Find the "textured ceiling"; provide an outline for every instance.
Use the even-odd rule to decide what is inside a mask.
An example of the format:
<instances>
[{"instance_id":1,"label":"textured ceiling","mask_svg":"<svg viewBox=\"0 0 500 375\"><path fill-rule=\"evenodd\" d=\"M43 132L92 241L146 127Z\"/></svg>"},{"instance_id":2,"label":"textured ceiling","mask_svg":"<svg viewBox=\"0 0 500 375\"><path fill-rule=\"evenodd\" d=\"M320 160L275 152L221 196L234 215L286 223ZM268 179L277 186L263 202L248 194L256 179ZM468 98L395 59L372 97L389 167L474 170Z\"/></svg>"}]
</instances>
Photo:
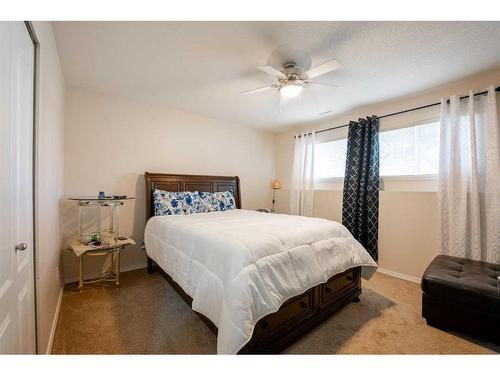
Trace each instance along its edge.
<instances>
[{"instance_id":1,"label":"textured ceiling","mask_svg":"<svg viewBox=\"0 0 500 375\"><path fill-rule=\"evenodd\" d=\"M500 22L53 22L66 84L98 92L136 99L231 122L264 129L276 129L305 122L315 121L362 106L414 93L500 65ZM271 64L277 67L291 59L306 69L334 58L340 60L344 67L314 80L337 84L338 88L323 86L305 88L302 97L280 107L278 94L271 90L250 95L240 95L241 91L274 83L273 78L256 69L258 65ZM318 115L328 111L328 115Z\"/></svg>"}]
</instances>

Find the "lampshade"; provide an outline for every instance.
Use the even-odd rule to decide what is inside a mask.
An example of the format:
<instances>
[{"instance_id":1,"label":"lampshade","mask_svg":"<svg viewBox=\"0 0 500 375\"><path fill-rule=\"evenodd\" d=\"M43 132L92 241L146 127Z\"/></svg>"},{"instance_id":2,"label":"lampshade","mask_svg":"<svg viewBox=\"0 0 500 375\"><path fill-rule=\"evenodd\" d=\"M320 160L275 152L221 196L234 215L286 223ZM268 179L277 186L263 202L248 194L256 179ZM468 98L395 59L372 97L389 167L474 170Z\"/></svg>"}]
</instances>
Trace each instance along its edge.
<instances>
[{"instance_id":1,"label":"lampshade","mask_svg":"<svg viewBox=\"0 0 500 375\"><path fill-rule=\"evenodd\" d=\"M273 180L272 183L272 189L281 189L281 182L278 180Z\"/></svg>"}]
</instances>

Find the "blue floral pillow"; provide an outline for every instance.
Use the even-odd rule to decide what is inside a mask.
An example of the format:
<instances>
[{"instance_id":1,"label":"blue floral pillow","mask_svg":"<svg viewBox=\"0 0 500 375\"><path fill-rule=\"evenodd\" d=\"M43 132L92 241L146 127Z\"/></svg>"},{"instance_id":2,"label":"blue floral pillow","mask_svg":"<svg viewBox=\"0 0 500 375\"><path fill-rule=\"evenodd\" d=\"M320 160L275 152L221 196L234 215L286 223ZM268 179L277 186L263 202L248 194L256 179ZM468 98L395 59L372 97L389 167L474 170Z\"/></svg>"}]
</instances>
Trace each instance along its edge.
<instances>
[{"instance_id":1,"label":"blue floral pillow","mask_svg":"<svg viewBox=\"0 0 500 375\"><path fill-rule=\"evenodd\" d=\"M170 215L182 215L203 212L203 204L198 193L199 192L172 192L160 190L154 190L153 195L154 200L155 216Z\"/></svg>"},{"instance_id":2,"label":"blue floral pillow","mask_svg":"<svg viewBox=\"0 0 500 375\"><path fill-rule=\"evenodd\" d=\"M235 209L235 199L230 191L224 191L222 192L216 192L212 193L208 192L198 192L203 206L203 212L223 211Z\"/></svg>"}]
</instances>

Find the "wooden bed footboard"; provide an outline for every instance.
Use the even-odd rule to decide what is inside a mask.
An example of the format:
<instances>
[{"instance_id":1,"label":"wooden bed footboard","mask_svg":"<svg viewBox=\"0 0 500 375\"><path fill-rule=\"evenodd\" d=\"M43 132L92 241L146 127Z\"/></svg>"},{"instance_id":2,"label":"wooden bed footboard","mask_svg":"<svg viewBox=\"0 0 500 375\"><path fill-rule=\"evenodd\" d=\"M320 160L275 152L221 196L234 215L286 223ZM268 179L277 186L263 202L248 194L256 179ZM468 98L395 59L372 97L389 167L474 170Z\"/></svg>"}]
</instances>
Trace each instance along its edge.
<instances>
[{"instance_id":1,"label":"wooden bed footboard","mask_svg":"<svg viewBox=\"0 0 500 375\"><path fill-rule=\"evenodd\" d=\"M240 350L238 354L267 354L278 353L319 324L324 321L349 302L359 302L359 297L361 293L361 276L360 267L355 267L332 277L325 283L316 286L299 295L287 300L277 312L268 315L259 320L255 326L251 340ZM164 270L159 267L148 256L148 273L158 270L191 308L192 299ZM204 315L197 313L212 332L217 336L217 327Z\"/></svg>"},{"instance_id":2,"label":"wooden bed footboard","mask_svg":"<svg viewBox=\"0 0 500 375\"><path fill-rule=\"evenodd\" d=\"M292 298L285 302L278 311L259 320L255 326L251 341L238 353L279 353L295 341L331 316L349 302L358 302L361 291L360 268L356 267L334 276L325 283L315 286L301 295Z\"/></svg>"}]
</instances>

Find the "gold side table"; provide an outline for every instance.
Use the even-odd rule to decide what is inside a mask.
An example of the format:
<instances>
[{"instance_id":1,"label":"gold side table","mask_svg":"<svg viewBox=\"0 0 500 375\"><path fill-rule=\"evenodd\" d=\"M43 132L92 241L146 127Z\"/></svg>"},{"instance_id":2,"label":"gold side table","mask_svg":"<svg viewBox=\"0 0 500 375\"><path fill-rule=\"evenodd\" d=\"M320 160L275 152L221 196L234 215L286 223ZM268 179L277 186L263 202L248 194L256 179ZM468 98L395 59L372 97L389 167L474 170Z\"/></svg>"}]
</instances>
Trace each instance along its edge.
<instances>
[{"instance_id":1,"label":"gold side table","mask_svg":"<svg viewBox=\"0 0 500 375\"><path fill-rule=\"evenodd\" d=\"M70 244L69 247L79 259L79 288L81 289L84 284L89 284L99 282L114 282L118 288L120 284L120 252L128 245L135 245L135 241L131 238L128 237L122 240L107 238L103 241L101 245L97 246L89 244L85 244L79 241L75 241ZM106 255L110 260L108 269L101 273L98 277L84 281L84 256L101 256Z\"/></svg>"}]
</instances>

